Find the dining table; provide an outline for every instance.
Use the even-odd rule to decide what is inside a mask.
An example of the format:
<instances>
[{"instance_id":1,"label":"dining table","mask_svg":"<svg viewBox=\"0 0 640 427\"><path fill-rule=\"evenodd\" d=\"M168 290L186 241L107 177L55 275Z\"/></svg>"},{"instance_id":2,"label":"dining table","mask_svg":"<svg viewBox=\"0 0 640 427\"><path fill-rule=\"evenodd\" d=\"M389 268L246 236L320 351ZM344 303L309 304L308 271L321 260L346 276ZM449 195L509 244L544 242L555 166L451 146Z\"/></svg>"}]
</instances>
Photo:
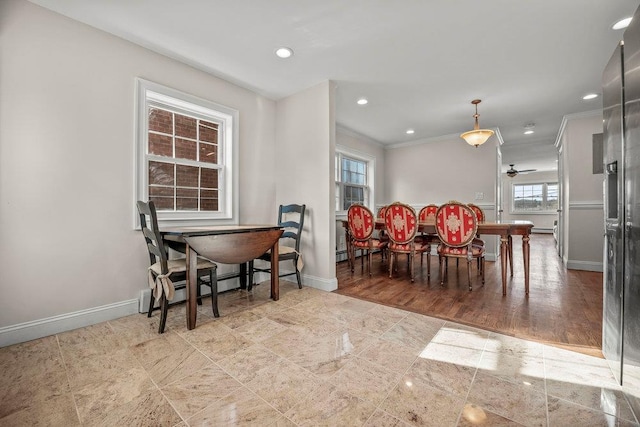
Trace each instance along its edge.
<instances>
[{"instance_id":1,"label":"dining table","mask_svg":"<svg viewBox=\"0 0 640 427\"><path fill-rule=\"evenodd\" d=\"M230 225L190 227L164 227L160 229L163 238L170 248L185 252L187 268L186 275L186 308L187 326L189 330L194 329L196 325L197 315L197 257L201 256L215 263L243 265L247 262L256 259L271 249L271 298L276 302L279 298L279 278L278 245L279 239L284 231L280 226L267 224L257 225Z\"/></svg>"},{"instance_id":2,"label":"dining table","mask_svg":"<svg viewBox=\"0 0 640 427\"><path fill-rule=\"evenodd\" d=\"M486 221L482 222L478 222L477 235L494 235L499 236L501 241L500 248L502 291L503 295L507 295L507 271L509 267L513 277L513 267L512 236L517 235L522 236L522 244L524 271L524 281L525 295L529 296L530 247L529 243L531 231L534 225L532 221L524 220L501 220L493 222ZM435 218L419 222L418 231L427 234L436 234ZM381 230L385 228L384 220L380 218L376 219L375 228ZM342 223L345 229L347 246L349 243L348 220L343 220Z\"/></svg>"}]
</instances>

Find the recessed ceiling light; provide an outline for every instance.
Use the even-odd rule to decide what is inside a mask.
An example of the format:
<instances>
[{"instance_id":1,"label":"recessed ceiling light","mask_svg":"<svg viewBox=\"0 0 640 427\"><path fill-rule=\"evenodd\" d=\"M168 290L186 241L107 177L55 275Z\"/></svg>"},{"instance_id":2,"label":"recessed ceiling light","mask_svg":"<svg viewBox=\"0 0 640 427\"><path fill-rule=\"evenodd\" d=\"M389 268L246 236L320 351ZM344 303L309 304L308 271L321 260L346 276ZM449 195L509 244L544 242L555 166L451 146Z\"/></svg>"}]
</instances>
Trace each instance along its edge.
<instances>
[{"instance_id":1,"label":"recessed ceiling light","mask_svg":"<svg viewBox=\"0 0 640 427\"><path fill-rule=\"evenodd\" d=\"M288 58L292 56L293 54L293 50L287 47L279 47L275 52L276 55L281 58Z\"/></svg>"},{"instance_id":2,"label":"recessed ceiling light","mask_svg":"<svg viewBox=\"0 0 640 427\"><path fill-rule=\"evenodd\" d=\"M357 104L360 105L364 105L368 104L368 100L365 98L361 98L357 100Z\"/></svg>"},{"instance_id":3,"label":"recessed ceiling light","mask_svg":"<svg viewBox=\"0 0 640 427\"><path fill-rule=\"evenodd\" d=\"M612 27L613 30L618 30L623 29L628 27L632 19L632 17L627 17L615 23Z\"/></svg>"},{"instance_id":4,"label":"recessed ceiling light","mask_svg":"<svg viewBox=\"0 0 640 427\"><path fill-rule=\"evenodd\" d=\"M405 133L410 135L415 133L414 129L408 129L405 131L407 132Z\"/></svg>"},{"instance_id":5,"label":"recessed ceiling light","mask_svg":"<svg viewBox=\"0 0 640 427\"><path fill-rule=\"evenodd\" d=\"M598 94L592 93L590 94L586 94L588 95L583 96L583 100L590 100L598 97Z\"/></svg>"},{"instance_id":6,"label":"recessed ceiling light","mask_svg":"<svg viewBox=\"0 0 640 427\"><path fill-rule=\"evenodd\" d=\"M524 126L524 134L526 135L533 134L534 132L535 124L533 123L529 123Z\"/></svg>"}]
</instances>

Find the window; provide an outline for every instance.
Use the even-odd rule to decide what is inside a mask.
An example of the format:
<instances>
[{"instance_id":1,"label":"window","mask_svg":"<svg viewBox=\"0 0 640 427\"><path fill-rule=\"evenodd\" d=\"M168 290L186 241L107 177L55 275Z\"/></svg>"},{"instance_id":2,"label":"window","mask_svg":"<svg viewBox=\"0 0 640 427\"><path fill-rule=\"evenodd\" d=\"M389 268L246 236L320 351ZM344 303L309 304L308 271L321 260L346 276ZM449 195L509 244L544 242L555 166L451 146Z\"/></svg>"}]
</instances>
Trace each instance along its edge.
<instances>
[{"instance_id":1,"label":"window","mask_svg":"<svg viewBox=\"0 0 640 427\"><path fill-rule=\"evenodd\" d=\"M149 200L155 203L159 220L212 220L233 221L237 198L234 193L236 178L234 159L235 140L237 133L237 111L146 81L138 79L137 156L137 189L136 200Z\"/></svg>"},{"instance_id":2,"label":"window","mask_svg":"<svg viewBox=\"0 0 640 427\"><path fill-rule=\"evenodd\" d=\"M558 206L558 185L556 181L551 183L512 184L512 213L556 213Z\"/></svg>"},{"instance_id":3,"label":"window","mask_svg":"<svg viewBox=\"0 0 640 427\"><path fill-rule=\"evenodd\" d=\"M373 191L372 179L374 162L373 158L364 154L349 151L346 149L342 148L336 150L335 166L336 196L336 211L341 212L346 211L352 204L359 203L372 207L373 203L372 197Z\"/></svg>"}]
</instances>

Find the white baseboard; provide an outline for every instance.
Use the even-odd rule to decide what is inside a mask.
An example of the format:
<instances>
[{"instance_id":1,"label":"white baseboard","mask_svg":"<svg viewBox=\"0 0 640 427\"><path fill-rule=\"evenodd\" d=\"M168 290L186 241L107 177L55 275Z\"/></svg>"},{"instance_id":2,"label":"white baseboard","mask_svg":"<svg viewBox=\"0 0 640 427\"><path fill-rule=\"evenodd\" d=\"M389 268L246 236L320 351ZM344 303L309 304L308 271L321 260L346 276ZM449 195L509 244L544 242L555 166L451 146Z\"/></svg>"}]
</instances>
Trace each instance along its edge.
<instances>
[{"instance_id":1,"label":"white baseboard","mask_svg":"<svg viewBox=\"0 0 640 427\"><path fill-rule=\"evenodd\" d=\"M589 271L599 272L603 272L603 262L591 262L585 261L569 260L566 264L566 268L569 269Z\"/></svg>"},{"instance_id":2,"label":"white baseboard","mask_svg":"<svg viewBox=\"0 0 640 427\"><path fill-rule=\"evenodd\" d=\"M139 303L138 299L134 299L116 303L51 317L18 324L6 327L0 328L0 347L16 344L95 324L138 313L138 309Z\"/></svg>"}]
</instances>

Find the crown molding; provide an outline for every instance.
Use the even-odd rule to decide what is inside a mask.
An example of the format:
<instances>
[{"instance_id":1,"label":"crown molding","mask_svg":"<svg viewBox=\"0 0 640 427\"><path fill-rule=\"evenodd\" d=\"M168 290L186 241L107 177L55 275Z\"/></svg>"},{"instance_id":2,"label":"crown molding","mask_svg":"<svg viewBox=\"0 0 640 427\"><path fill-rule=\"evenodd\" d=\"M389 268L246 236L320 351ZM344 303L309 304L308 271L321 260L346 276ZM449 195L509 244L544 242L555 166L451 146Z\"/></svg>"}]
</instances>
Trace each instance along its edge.
<instances>
[{"instance_id":1,"label":"crown molding","mask_svg":"<svg viewBox=\"0 0 640 427\"><path fill-rule=\"evenodd\" d=\"M556 148L560 149L561 143L561 139L566 127L567 123L572 120L578 119L596 117L594 116L602 115L603 112L601 108L598 110L594 110L583 112L564 115L554 144Z\"/></svg>"},{"instance_id":2,"label":"crown molding","mask_svg":"<svg viewBox=\"0 0 640 427\"><path fill-rule=\"evenodd\" d=\"M336 123L336 133L340 132L346 135L363 140L366 142L384 149L385 145L369 137L347 127L341 124Z\"/></svg>"}]
</instances>

